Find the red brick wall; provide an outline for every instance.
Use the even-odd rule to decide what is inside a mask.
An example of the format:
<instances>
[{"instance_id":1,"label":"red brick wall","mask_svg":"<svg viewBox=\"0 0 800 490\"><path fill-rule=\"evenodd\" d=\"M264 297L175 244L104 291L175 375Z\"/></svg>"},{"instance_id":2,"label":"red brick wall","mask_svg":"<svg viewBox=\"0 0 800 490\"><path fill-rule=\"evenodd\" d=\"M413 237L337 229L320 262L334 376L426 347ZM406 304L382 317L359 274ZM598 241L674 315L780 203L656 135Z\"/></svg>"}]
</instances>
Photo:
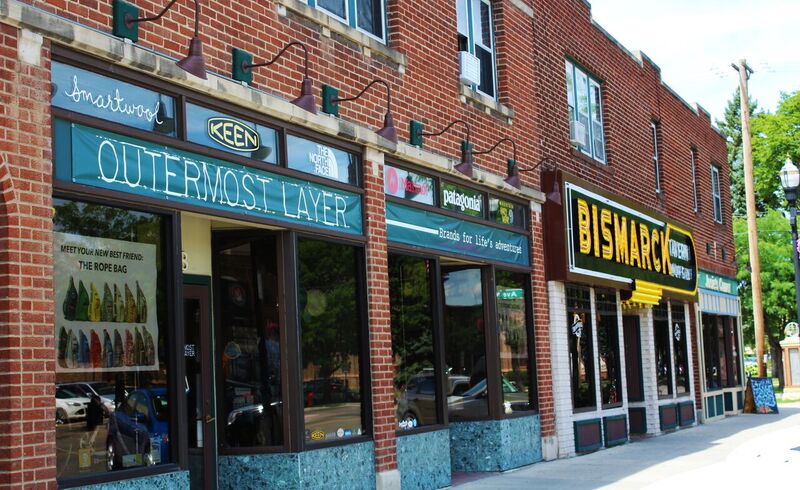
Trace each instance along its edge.
<instances>
[{"instance_id":1,"label":"red brick wall","mask_svg":"<svg viewBox=\"0 0 800 490\"><path fill-rule=\"evenodd\" d=\"M52 257L51 155L49 101L49 49L43 49L43 67L27 65L17 60L18 30L0 23L0 153L0 454L0 487L55 487L54 376L55 366L53 322Z\"/></svg>"}]
</instances>

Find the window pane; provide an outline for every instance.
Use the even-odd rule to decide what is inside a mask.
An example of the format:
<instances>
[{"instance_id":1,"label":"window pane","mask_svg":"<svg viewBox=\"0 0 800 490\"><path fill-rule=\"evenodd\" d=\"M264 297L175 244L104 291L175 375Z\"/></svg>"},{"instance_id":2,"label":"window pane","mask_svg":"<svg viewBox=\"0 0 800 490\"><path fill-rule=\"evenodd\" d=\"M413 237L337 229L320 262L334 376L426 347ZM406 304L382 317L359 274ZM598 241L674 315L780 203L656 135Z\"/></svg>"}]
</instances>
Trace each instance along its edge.
<instances>
[{"instance_id":1,"label":"window pane","mask_svg":"<svg viewBox=\"0 0 800 490\"><path fill-rule=\"evenodd\" d=\"M594 366L592 340L592 330L590 296L590 288L578 286L567 286L566 290L570 364L573 408L577 409L596 406L596 398L594 382Z\"/></svg>"},{"instance_id":2,"label":"window pane","mask_svg":"<svg viewBox=\"0 0 800 490\"><path fill-rule=\"evenodd\" d=\"M168 335L164 233L167 220L156 215L100 205L54 198L54 267L56 371L56 420L57 468L59 477L105 472L124 468L173 462L171 455L169 413L162 409L168 397L167 370Z\"/></svg>"},{"instance_id":3,"label":"window pane","mask_svg":"<svg viewBox=\"0 0 800 490\"><path fill-rule=\"evenodd\" d=\"M364 432L361 401L360 350L362 321L359 310L358 271L358 255L355 247L314 240L300 239L298 243L298 301L301 330L305 434L307 443L335 440L360 435Z\"/></svg>"},{"instance_id":4,"label":"window pane","mask_svg":"<svg viewBox=\"0 0 800 490\"><path fill-rule=\"evenodd\" d=\"M690 387L690 376L688 358L687 337L688 333L686 323L684 303L674 303L671 305L672 319L672 328L675 370L676 374L676 394L680 395L689 393Z\"/></svg>"},{"instance_id":5,"label":"window pane","mask_svg":"<svg viewBox=\"0 0 800 490\"><path fill-rule=\"evenodd\" d=\"M456 0L457 20L457 31L461 36L468 37L469 35L469 18L467 10L467 2L470 0Z\"/></svg>"},{"instance_id":6,"label":"window pane","mask_svg":"<svg viewBox=\"0 0 800 490\"><path fill-rule=\"evenodd\" d=\"M592 80L590 85L591 97L591 103L592 125L591 129L592 137L593 154L596 159L603 161L605 160L604 143L602 116L601 89L599 84Z\"/></svg>"},{"instance_id":7,"label":"window pane","mask_svg":"<svg viewBox=\"0 0 800 490\"><path fill-rule=\"evenodd\" d=\"M488 411L486 380L486 359L484 307L481 268L461 269L444 268L442 273L445 304L444 313L445 360L448 371L448 412L450 421L466 420L487 417Z\"/></svg>"},{"instance_id":8,"label":"window pane","mask_svg":"<svg viewBox=\"0 0 800 490\"><path fill-rule=\"evenodd\" d=\"M698 209L697 180L696 182L696 153L693 149L690 151L691 161L692 183L693 196L694 210L697 211Z\"/></svg>"},{"instance_id":9,"label":"window pane","mask_svg":"<svg viewBox=\"0 0 800 490\"><path fill-rule=\"evenodd\" d=\"M481 65L480 83L478 89L485 94L492 97L495 97L494 78L494 68L492 51L476 44L475 55L479 58Z\"/></svg>"},{"instance_id":10,"label":"window pane","mask_svg":"<svg viewBox=\"0 0 800 490\"><path fill-rule=\"evenodd\" d=\"M720 358L718 352L719 346L717 342L717 317L705 314L702 316L703 326L703 339L707 389L712 390L721 388L721 372L719 362Z\"/></svg>"},{"instance_id":11,"label":"window pane","mask_svg":"<svg viewBox=\"0 0 800 490\"><path fill-rule=\"evenodd\" d=\"M485 47L491 49L492 47L492 32L493 30L491 14L491 5L484 1L480 2L480 13L479 24L480 26L479 33L476 33L476 41Z\"/></svg>"},{"instance_id":12,"label":"window pane","mask_svg":"<svg viewBox=\"0 0 800 490\"><path fill-rule=\"evenodd\" d=\"M346 0L317 0L316 3L317 6L326 10L343 19L347 19L346 10Z\"/></svg>"},{"instance_id":13,"label":"window pane","mask_svg":"<svg viewBox=\"0 0 800 490\"><path fill-rule=\"evenodd\" d=\"M222 414L226 421L224 439L227 447L273 446L283 444L280 359L281 353L278 305L276 243L272 236L254 238L237 236L220 239L216 253L216 265L219 271L220 317L222 335L221 366L223 377L224 402Z\"/></svg>"},{"instance_id":14,"label":"window pane","mask_svg":"<svg viewBox=\"0 0 800 490\"><path fill-rule=\"evenodd\" d=\"M658 305L653 307L653 317L656 357L657 381L658 392L659 398L669 397L673 394L672 387L671 360L670 347L670 330L667 304L662 302Z\"/></svg>"},{"instance_id":15,"label":"window pane","mask_svg":"<svg viewBox=\"0 0 800 490\"><path fill-rule=\"evenodd\" d=\"M525 285L530 283L530 275L501 271L496 271L496 290L498 318L501 379L503 397L504 413L531 409L531 375L528 348L528 333L526 293L528 289Z\"/></svg>"},{"instance_id":16,"label":"window pane","mask_svg":"<svg viewBox=\"0 0 800 490\"><path fill-rule=\"evenodd\" d=\"M437 412L438 403L435 392L436 373L434 367L433 329L434 325L431 273L434 263L429 260L398 255L389 255L389 283L393 355L395 362L395 372L394 379L397 421L399 429L411 429L419 426L439 423Z\"/></svg>"},{"instance_id":17,"label":"window pane","mask_svg":"<svg viewBox=\"0 0 800 490\"><path fill-rule=\"evenodd\" d=\"M598 348L602 405L612 405L622 402L620 373L619 328L617 312L616 292L614 290L596 289L596 307Z\"/></svg>"},{"instance_id":18,"label":"window pane","mask_svg":"<svg viewBox=\"0 0 800 490\"><path fill-rule=\"evenodd\" d=\"M585 73L575 68L575 76L577 100L577 107L578 113L577 120L584 126L587 135L591 135L591 129L589 117L589 97L588 78ZM590 155L591 157L591 149L586 146L579 146L580 150Z\"/></svg>"},{"instance_id":19,"label":"window pane","mask_svg":"<svg viewBox=\"0 0 800 490\"><path fill-rule=\"evenodd\" d=\"M736 326L736 319L733 317L726 317L725 320L726 327L729 333L729 347L728 352L729 364L731 367L731 376L729 382L729 386L739 386L740 384L741 376L738 347L738 332Z\"/></svg>"},{"instance_id":20,"label":"window pane","mask_svg":"<svg viewBox=\"0 0 800 490\"><path fill-rule=\"evenodd\" d=\"M383 38L383 29L382 0L357 0L357 21L358 27L380 38Z\"/></svg>"}]
</instances>

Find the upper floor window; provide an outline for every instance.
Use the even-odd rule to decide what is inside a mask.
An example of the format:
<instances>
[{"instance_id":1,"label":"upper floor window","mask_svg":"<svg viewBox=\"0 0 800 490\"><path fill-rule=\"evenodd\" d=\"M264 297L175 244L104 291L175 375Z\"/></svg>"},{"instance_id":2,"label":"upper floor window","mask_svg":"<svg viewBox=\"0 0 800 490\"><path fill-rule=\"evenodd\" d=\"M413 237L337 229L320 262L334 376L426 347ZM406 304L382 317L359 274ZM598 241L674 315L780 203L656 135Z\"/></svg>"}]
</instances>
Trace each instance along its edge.
<instances>
[{"instance_id":1,"label":"upper floor window","mask_svg":"<svg viewBox=\"0 0 800 490\"><path fill-rule=\"evenodd\" d=\"M712 198L714 215L714 221L721 224L723 220L722 209L722 203L720 187L720 172L718 166L711 164L711 171Z\"/></svg>"},{"instance_id":2,"label":"upper floor window","mask_svg":"<svg viewBox=\"0 0 800 490\"><path fill-rule=\"evenodd\" d=\"M477 86L478 91L495 99L497 95L496 86L496 73L494 43L494 28L491 2L487 0L456 0L457 15L458 47L459 51L466 51L475 56L480 61L480 82Z\"/></svg>"},{"instance_id":3,"label":"upper floor window","mask_svg":"<svg viewBox=\"0 0 800 490\"><path fill-rule=\"evenodd\" d=\"M660 169L658 141L658 124L652 120L650 124L651 128L652 152L652 158L654 166L655 182L655 189L658 194L662 191Z\"/></svg>"},{"instance_id":4,"label":"upper floor window","mask_svg":"<svg viewBox=\"0 0 800 490\"><path fill-rule=\"evenodd\" d=\"M694 210L696 213L699 209L699 204L697 191L696 168L696 158L697 150L693 148L690 149L691 162L692 184L693 196Z\"/></svg>"},{"instance_id":5,"label":"upper floor window","mask_svg":"<svg viewBox=\"0 0 800 490\"><path fill-rule=\"evenodd\" d=\"M566 71L568 105L570 120L570 140L577 146L580 151L601 163L606 163L603 128L601 93L600 83L569 61L565 61Z\"/></svg>"},{"instance_id":6,"label":"upper floor window","mask_svg":"<svg viewBox=\"0 0 800 490\"><path fill-rule=\"evenodd\" d=\"M310 6L324 11L330 15L384 43L386 42L385 27L385 0L307 0Z\"/></svg>"}]
</instances>

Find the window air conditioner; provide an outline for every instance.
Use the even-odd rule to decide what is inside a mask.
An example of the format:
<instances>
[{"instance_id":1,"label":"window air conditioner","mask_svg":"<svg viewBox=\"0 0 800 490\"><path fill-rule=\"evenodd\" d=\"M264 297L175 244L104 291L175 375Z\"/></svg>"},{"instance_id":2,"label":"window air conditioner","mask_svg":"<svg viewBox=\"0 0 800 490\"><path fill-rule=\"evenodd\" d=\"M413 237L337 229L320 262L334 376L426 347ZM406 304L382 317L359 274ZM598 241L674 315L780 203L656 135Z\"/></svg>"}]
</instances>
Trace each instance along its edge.
<instances>
[{"instance_id":1,"label":"window air conditioner","mask_svg":"<svg viewBox=\"0 0 800 490\"><path fill-rule=\"evenodd\" d=\"M480 84L481 66L480 59L467 51L459 51L459 58L460 73L459 77L461 82L467 84Z\"/></svg>"},{"instance_id":2,"label":"window air conditioner","mask_svg":"<svg viewBox=\"0 0 800 490\"><path fill-rule=\"evenodd\" d=\"M588 137L585 125L579 121L573 120L570 124L570 143L575 146L579 146L588 147Z\"/></svg>"}]
</instances>

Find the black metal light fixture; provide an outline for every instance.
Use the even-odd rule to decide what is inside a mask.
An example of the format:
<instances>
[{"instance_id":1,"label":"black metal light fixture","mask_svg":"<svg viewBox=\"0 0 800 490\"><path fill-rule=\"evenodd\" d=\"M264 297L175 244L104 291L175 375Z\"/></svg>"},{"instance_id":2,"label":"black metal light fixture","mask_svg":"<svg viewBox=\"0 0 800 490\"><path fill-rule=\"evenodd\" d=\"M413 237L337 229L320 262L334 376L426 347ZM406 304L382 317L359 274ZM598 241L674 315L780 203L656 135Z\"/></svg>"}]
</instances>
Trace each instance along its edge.
<instances>
[{"instance_id":1,"label":"black metal light fixture","mask_svg":"<svg viewBox=\"0 0 800 490\"><path fill-rule=\"evenodd\" d=\"M800 321L800 261L798 258L798 242L797 219L797 208L798 188L800 185L800 171L793 163L789 157L779 172L780 181L790 208L790 223L792 238L792 252L795 275L796 301L796 309L798 316L798 321Z\"/></svg>"},{"instance_id":2,"label":"black metal light fixture","mask_svg":"<svg viewBox=\"0 0 800 490\"><path fill-rule=\"evenodd\" d=\"M393 116L391 110L391 90L389 85L384 80L376 79L368 83L356 96L347 98L338 98L338 90L328 85L322 85L322 109L325 113L338 116L339 103L351 101L358 99L374 84L380 84L386 87L387 93L387 99L386 112L384 118L384 124L382 128L375 132L379 135L396 144L398 141L396 129L394 125Z\"/></svg>"},{"instance_id":3,"label":"black metal light fixture","mask_svg":"<svg viewBox=\"0 0 800 490\"><path fill-rule=\"evenodd\" d=\"M439 132L425 133L423 123L413 120L410 121L410 132L409 141L411 145L423 147L423 136L438 136L448 131L456 124L463 124L465 129L465 136L461 143L461 162L454 168L462 173L471 177L472 176L473 156L473 146L470 142L470 127L465 121L458 119L451 122Z\"/></svg>"},{"instance_id":4,"label":"black metal light fixture","mask_svg":"<svg viewBox=\"0 0 800 490\"><path fill-rule=\"evenodd\" d=\"M304 55L304 77L301 86L300 96L290 102L291 103L311 113L316 114L317 109L313 93L313 84L309 76L308 48L304 43L297 41L292 41L286 45L268 62L252 64L252 55L242 50L234 47L232 54L232 77L236 80L251 84L253 75L252 69L271 65L277 61L290 47L295 46L302 48Z\"/></svg>"},{"instance_id":5,"label":"black metal light fixture","mask_svg":"<svg viewBox=\"0 0 800 490\"><path fill-rule=\"evenodd\" d=\"M115 36L129 39L134 42L138 42L138 27L139 23L158 20L174 5L177 0L171 0L161 12L151 17L139 17L139 8L121 0L114 0L113 5L112 30ZM176 63L178 67L202 79L207 79L205 63L202 51L202 43L199 36L200 0L194 0L195 8L194 35L191 40L187 56Z\"/></svg>"}]
</instances>

